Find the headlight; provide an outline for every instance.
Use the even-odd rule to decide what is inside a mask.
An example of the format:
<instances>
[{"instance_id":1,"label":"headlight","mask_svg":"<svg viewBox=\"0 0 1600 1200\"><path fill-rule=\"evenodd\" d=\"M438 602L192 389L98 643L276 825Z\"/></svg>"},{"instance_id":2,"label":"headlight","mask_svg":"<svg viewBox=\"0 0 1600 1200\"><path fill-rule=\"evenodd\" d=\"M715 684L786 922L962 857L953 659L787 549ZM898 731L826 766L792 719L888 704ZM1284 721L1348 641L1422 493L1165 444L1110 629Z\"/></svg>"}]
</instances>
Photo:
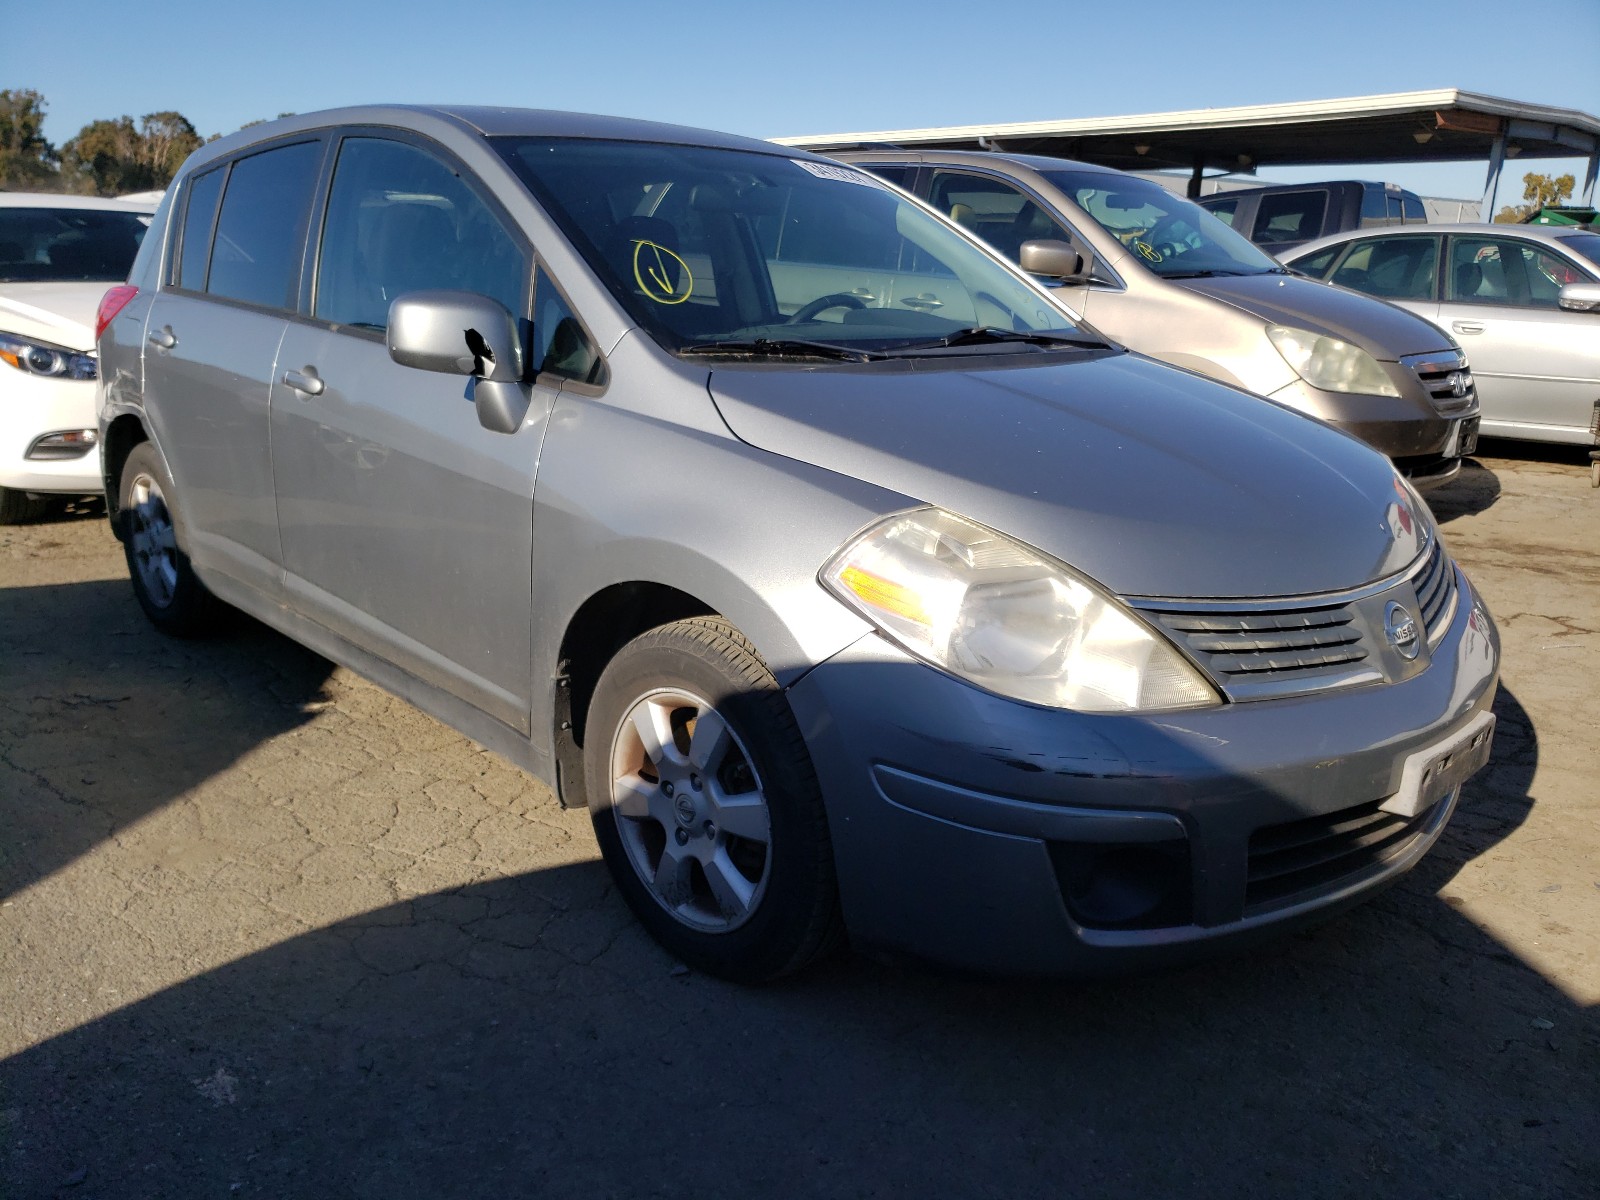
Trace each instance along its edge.
<instances>
[{"instance_id":1,"label":"headlight","mask_svg":"<svg viewBox=\"0 0 1600 1200\"><path fill-rule=\"evenodd\" d=\"M97 362L94 356L50 344L22 338L14 335L0 333L0 359L13 367L33 375L78 380L91 380L97 378Z\"/></svg>"},{"instance_id":2,"label":"headlight","mask_svg":"<svg viewBox=\"0 0 1600 1200\"><path fill-rule=\"evenodd\" d=\"M1350 343L1294 327L1271 325L1265 330L1269 339L1293 370L1314 387L1330 391L1399 397L1400 392L1378 363L1368 352Z\"/></svg>"},{"instance_id":3,"label":"headlight","mask_svg":"<svg viewBox=\"0 0 1600 1200\"><path fill-rule=\"evenodd\" d=\"M911 653L990 691L1031 703L1091 712L1121 712L1191 708L1220 704L1219 696L1175 648L1097 586L1030 547L940 509L925 508L887 518L848 544L820 573L824 586Z\"/></svg>"}]
</instances>

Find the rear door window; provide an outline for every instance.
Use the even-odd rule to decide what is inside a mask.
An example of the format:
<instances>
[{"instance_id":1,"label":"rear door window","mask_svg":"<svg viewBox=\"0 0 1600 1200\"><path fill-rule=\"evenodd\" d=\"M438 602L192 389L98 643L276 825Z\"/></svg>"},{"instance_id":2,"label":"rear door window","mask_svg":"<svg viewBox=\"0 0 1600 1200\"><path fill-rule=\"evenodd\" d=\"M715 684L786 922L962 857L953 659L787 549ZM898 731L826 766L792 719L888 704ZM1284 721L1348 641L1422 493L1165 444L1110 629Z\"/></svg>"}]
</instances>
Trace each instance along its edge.
<instances>
[{"instance_id":1,"label":"rear door window","mask_svg":"<svg viewBox=\"0 0 1600 1200\"><path fill-rule=\"evenodd\" d=\"M304 246L306 218L323 150L320 142L300 142L254 154L234 162L226 184L213 242L206 291L213 295L273 308L293 308Z\"/></svg>"},{"instance_id":2,"label":"rear door window","mask_svg":"<svg viewBox=\"0 0 1600 1200\"><path fill-rule=\"evenodd\" d=\"M186 186L187 195L179 245L179 261L175 281L177 286L194 291L204 291L213 223L226 171L219 168L193 178Z\"/></svg>"},{"instance_id":3,"label":"rear door window","mask_svg":"<svg viewBox=\"0 0 1600 1200\"><path fill-rule=\"evenodd\" d=\"M1386 299L1423 301L1434 299L1439 240L1434 237L1407 235L1364 239L1355 243L1333 272L1329 282Z\"/></svg>"},{"instance_id":4,"label":"rear door window","mask_svg":"<svg viewBox=\"0 0 1600 1200\"><path fill-rule=\"evenodd\" d=\"M1327 193L1323 190L1309 190L1261 196L1250 240L1260 245L1306 241L1321 235L1327 206Z\"/></svg>"},{"instance_id":5,"label":"rear door window","mask_svg":"<svg viewBox=\"0 0 1600 1200\"><path fill-rule=\"evenodd\" d=\"M1022 244L1027 240L1066 239L1068 235L1047 211L1020 190L1004 182L986 177L941 171L934 176L929 202L964 228L975 234L1013 262L1019 258Z\"/></svg>"}]
</instances>

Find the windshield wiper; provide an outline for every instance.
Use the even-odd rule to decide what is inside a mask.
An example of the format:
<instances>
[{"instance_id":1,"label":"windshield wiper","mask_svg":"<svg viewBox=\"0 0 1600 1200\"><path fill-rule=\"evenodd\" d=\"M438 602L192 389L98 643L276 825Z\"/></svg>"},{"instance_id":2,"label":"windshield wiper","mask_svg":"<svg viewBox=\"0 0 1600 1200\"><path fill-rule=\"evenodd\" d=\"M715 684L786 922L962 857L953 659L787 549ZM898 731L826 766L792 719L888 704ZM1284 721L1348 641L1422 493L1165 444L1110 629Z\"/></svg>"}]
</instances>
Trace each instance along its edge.
<instances>
[{"instance_id":1,"label":"windshield wiper","mask_svg":"<svg viewBox=\"0 0 1600 1200\"><path fill-rule=\"evenodd\" d=\"M1171 272L1161 276L1166 279L1206 278L1224 276L1233 276L1248 277L1263 274L1288 273L1279 268L1256 271L1233 269L1215 268L1217 269L1203 269L1184 272Z\"/></svg>"},{"instance_id":2,"label":"windshield wiper","mask_svg":"<svg viewBox=\"0 0 1600 1200\"><path fill-rule=\"evenodd\" d=\"M680 349L678 353L684 355L716 355L774 357L799 357L822 358L840 361L861 362L884 358L882 354L830 343L798 339L755 338L747 340L734 340L691 344Z\"/></svg>"},{"instance_id":3,"label":"windshield wiper","mask_svg":"<svg viewBox=\"0 0 1600 1200\"><path fill-rule=\"evenodd\" d=\"M1104 348L1108 343L1092 338L1042 331L1013 331L990 326L981 326L961 329L935 339L911 343L896 347L890 352L898 354L913 353L925 350L996 343L1025 343L1044 346L1070 346L1080 348Z\"/></svg>"}]
</instances>

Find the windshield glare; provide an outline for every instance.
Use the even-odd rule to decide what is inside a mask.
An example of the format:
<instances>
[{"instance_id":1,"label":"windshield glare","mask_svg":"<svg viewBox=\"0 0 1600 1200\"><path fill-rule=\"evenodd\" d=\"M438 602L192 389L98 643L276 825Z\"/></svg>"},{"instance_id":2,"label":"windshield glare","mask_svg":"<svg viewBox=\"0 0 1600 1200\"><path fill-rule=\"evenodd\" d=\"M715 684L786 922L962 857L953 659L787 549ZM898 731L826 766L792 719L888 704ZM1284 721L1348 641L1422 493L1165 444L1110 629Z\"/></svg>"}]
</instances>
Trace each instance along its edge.
<instances>
[{"instance_id":1,"label":"windshield glare","mask_svg":"<svg viewBox=\"0 0 1600 1200\"><path fill-rule=\"evenodd\" d=\"M1038 290L948 227L862 171L841 165L738 150L583 139L497 138L499 150L634 319L669 350L755 342L814 342L866 351L914 346L977 327L1071 336L1077 327Z\"/></svg>"},{"instance_id":2,"label":"windshield glare","mask_svg":"<svg viewBox=\"0 0 1600 1200\"><path fill-rule=\"evenodd\" d=\"M1249 275L1283 271L1282 266L1209 212L1147 180L1098 172L1050 171L1044 175L1129 250L1131 256L1151 272L1168 279L1218 274Z\"/></svg>"},{"instance_id":3,"label":"windshield glare","mask_svg":"<svg viewBox=\"0 0 1600 1200\"><path fill-rule=\"evenodd\" d=\"M29 282L120 281L126 278L151 217L141 213L93 209L0 207L0 282Z\"/></svg>"}]
</instances>

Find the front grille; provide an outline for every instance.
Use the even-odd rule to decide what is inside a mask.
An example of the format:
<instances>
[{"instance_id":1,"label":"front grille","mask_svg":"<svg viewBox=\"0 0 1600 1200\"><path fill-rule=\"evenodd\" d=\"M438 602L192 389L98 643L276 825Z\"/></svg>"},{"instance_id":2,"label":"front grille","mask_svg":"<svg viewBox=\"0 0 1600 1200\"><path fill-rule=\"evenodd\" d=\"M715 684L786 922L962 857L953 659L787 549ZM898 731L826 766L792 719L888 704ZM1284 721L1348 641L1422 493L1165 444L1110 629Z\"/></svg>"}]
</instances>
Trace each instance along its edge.
<instances>
[{"instance_id":1,"label":"front grille","mask_svg":"<svg viewBox=\"0 0 1600 1200\"><path fill-rule=\"evenodd\" d=\"M1168 629L1179 635L1190 651L1202 660L1209 671L1224 684L1244 678L1287 673L1303 675L1358 663L1367 657L1361 632L1354 624L1352 612L1347 606L1333 606L1277 612L1206 613L1202 612L1163 614L1160 619Z\"/></svg>"},{"instance_id":2,"label":"front grille","mask_svg":"<svg viewBox=\"0 0 1600 1200\"><path fill-rule=\"evenodd\" d=\"M1248 846L1246 914L1280 905L1303 894L1321 890L1394 858L1426 830L1439 808L1438 803L1412 819L1381 810L1379 799L1340 812L1260 828L1251 836Z\"/></svg>"},{"instance_id":3,"label":"front grille","mask_svg":"<svg viewBox=\"0 0 1600 1200\"><path fill-rule=\"evenodd\" d=\"M1417 597L1422 622L1430 645L1436 644L1443 636L1455 611L1456 585L1454 569L1440 541L1435 538L1421 568L1413 577L1413 586Z\"/></svg>"},{"instance_id":4,"label":"front grille","mask_svg":"<svg viewBox=\"0 0 1600 1200\"><path fill-rule=\"evenodd\" d=\"M1421 667L1384 659L1386 610L1390 601L1397 601L1419 619L1431 647L1440 643L1454 615L1457 601L1455 571L1439 540L1435 538L1404 575L1384 584L1318 598L1209 603L1136 599L1133 604L1161 626L1232 700L1271 699L1398 678Z\"/></svg>"},{"instance_id":5,"label":"front grille","mask_svg":"<svg viewBox=\"0 0 1600 1200\"><path fill-rule=\"evenodd\" d=\"M1476 400L1475 385L1469 365L1464 355L1458 351L1441 351L1404 357L1399 361L1417 376L1437 412L1446 416L1456 415L1469 409Z\"/></svg>"}]
</instances>

